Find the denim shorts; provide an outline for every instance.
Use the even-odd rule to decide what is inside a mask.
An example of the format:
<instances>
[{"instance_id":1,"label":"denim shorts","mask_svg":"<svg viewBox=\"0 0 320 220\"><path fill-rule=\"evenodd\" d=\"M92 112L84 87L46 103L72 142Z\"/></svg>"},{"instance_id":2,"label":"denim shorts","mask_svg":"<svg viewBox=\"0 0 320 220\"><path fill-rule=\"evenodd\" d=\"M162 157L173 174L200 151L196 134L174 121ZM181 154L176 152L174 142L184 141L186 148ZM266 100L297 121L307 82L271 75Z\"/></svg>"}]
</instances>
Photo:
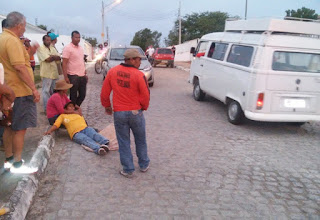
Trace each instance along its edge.
<instances>
[{"instance_id":1,"label":"denim shorts","mask_svg":"<svg viewBox=\"0 0 320 220\"><path fill-rule=\"evenodd\" d=\"M17 97L14 102L12 122L11 129L16 131L23 130L24 130L31 127L36 127L37 125L37 116L36 103L32 100L34 100L34 98L31 94L30 96Z\"/></svg>"}]
</instances>

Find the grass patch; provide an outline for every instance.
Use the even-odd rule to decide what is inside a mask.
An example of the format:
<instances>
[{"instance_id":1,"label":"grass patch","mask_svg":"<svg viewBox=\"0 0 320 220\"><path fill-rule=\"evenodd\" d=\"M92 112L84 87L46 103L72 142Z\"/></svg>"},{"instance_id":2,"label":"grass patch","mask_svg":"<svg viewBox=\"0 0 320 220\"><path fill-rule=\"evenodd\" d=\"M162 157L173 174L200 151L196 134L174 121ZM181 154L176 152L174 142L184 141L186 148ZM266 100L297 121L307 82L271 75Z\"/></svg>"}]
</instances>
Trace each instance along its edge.
<instances>
[{"instance_id":1,"label":"grass patch","mask_svg":"<svg viewBox=\"0 0 320 220\"><path fill-rule=\"evenodd\" d=\"M37 84L41 82L40 71L40 66L38 65L35 66L34 74L34 78L35 84Z\"/></svg>"}]
</instances>

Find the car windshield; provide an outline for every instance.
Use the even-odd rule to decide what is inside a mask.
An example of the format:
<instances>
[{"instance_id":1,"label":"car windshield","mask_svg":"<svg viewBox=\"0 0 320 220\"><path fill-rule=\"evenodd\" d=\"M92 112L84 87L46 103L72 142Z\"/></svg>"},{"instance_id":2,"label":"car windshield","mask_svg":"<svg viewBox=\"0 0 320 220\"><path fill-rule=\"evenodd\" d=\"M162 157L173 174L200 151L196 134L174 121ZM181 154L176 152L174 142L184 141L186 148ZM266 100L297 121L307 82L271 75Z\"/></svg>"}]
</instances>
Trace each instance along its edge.
<instances>
[{"instance_id":1,"label":"car windshield","mask_svg":"<svg viewBox=\"0 0 320 220\"><path fill-rule=\"evenodd\" d=\"M124 60L124 56L123 56L126 50L130 48L112 48L110 52L110 60ZM133 49L137 49L142 56L144 56L144 54L141 48L135 48ZM146 57L144 57L141 59L146 59Z\"/></svg>"},{"instance_id":2,"label":"car windshield","mask_svg":"<svg viewBox=\"0 0 320 220\"><path fill-rule=\"evenodd\" d=\"M275 51L273 57L272 69L278 71L283 71L302 72L307 72L320 73L320 54L305 53L291 52Z\"/></svg>"},{"instance_id":3,"label":"car windshield","mask_svg":"<svg viewBox=\"0 0 320 220\"><path fill-rule=\"evenodd\" d=\"M172 54L172 50L170 49L158 49L158 54Z\"/></svg>"}]
</instances>

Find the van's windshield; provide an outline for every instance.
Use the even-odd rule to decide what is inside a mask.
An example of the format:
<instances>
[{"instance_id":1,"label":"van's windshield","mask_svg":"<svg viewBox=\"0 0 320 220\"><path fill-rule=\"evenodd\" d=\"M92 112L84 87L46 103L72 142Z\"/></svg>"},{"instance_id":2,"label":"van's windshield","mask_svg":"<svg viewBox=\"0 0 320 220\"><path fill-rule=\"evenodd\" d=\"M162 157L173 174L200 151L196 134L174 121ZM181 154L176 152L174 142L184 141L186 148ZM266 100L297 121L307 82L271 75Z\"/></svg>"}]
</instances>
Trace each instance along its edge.
<instances>
[{"instance_id":1,"label":"van's windshield","mask_svg":"<svg viewBox=\"0 0 320 220\"><path fill-rule=\"evenodd\" d=\"M297 52L293 52L275 51L273 57L272 69L278 71L282 71L303 72L307 72L320 73L320 54L304 53Z\"/></svg>"}]
</instances>

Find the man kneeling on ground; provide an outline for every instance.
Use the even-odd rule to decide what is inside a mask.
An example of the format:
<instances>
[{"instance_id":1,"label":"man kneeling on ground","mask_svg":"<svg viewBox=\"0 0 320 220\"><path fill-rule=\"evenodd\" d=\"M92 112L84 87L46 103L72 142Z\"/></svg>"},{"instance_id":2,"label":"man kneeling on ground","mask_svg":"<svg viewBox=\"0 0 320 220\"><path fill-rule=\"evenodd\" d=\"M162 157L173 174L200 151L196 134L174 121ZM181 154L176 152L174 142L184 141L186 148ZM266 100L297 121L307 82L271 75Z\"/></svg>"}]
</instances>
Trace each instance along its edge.
<instances>
[{"instance_id":1,"label":"man kneeling on ground","mask_svg":"<svg viewBox=\"0 0 320 220\"><path fill-rule=\"evenodd\" d=\"M68 114L64 113L59 116L56 120L52 127L44 135L50 135L54 131L58 129L61 125L61 124L65 126L68 132L71 139L75 142L79 144L87 146L93 150L96 154L101 155L105 155L109 150L108 146L109 140L95 131L92 127L88 127L86 122L83 116L79 114ZM68 102L63 108L69 111L75 111L75 104L72 102Z\"/></svg>"}]
</instances>

